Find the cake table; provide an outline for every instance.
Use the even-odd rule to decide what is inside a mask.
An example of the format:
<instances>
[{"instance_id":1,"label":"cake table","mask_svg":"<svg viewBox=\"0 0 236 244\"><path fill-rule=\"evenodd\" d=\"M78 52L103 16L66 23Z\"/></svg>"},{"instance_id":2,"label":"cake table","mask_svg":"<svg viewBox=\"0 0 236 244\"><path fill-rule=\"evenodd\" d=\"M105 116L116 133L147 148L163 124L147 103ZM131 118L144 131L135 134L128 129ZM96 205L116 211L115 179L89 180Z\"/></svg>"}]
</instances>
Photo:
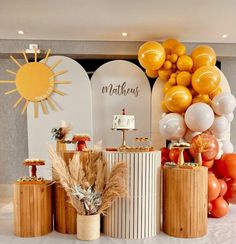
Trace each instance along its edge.
<instances>
[{"instance_id":1,"label":"cake table","mask_svg":"<svg viewBox=\"0 0 236 244\"><path fill-rule=\"evenodd\" d=\"M134 239L151 237L156 235L160 229L160 202L161 198L160 189L160 179L161 157L160 151L144 152L120 152L104 151L103 156L107 163L107 170L109 172L114 164L122 161L127 163L129 171L128 184L128 197L123 199L117 199L108 211L107 216L104 217L104 221L103 232L110 237L128 239Z\"/></svg>"}]
</instances>

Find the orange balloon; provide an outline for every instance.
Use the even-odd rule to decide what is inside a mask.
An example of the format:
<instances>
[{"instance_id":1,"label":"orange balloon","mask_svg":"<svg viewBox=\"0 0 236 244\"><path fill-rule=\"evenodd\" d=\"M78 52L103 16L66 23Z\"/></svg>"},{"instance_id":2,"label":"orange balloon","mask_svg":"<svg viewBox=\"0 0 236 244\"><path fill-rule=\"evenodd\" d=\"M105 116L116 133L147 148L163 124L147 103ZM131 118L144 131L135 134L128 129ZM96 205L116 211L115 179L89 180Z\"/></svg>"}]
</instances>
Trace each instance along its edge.
<instances>
[{"instance_id":1,"label":"orange balloon","mask_svg":"<svg viewBox=\"0 0 236 244\"><path fill-rule=\"evenodd\" d=\"M163 64L165 61L166 56L165 51L163 47L160 43L154 41L150 41L145 43L139 48L138 54L138 58L140 65L146 69L155 70L159 69Z\"/></svg>"},{"instance_id":2,"label":"orange balloon","mask_svg":"<svg viewBox=\"0 0 236 244\"><path fill-rule=\"evenodd\" d=\"M183 71L178 74L176 80L177 78L177 84L180 85L185 86L189 86L191 82L191 75L190 73L186 71Z\"/></svg>"},{"instance_id":3,"label":"orange balloon","mask_svg":"<svg viewBox=\"0 0 236 244\"><path fill-rule=\"evenodd\" d=\"M210 203L212 204L211 214L213 217L220 218L224 216L228 213L228 204L224 199L223 197L219 197Z\"/></svg>"},{"instance_id":4,"label":"orange balloon","mask_svg":"<svg viewBox=\"0 0 236 244\"><path fill-rule=\"evenodd\" d=\"M192 96L188 88L185 88L187 87L176 85L178 86L174 86L169 89L168 90L166 94L164 99L167 107L171 112L181 113L185 111L190 105L192 101Z\"/></svg>"},{"instance_id":5,"label":"orange balloon","mask_svg":"<svg viewBox=\"0 0 236 244\"><path fill-rule=\"evenodd\" d=\"M192 85L194 89L195 90L200 94L209 94L213 91L219 86L220 80L221 79L219 71L214 67L210 66L203 66L201 67L195 71L192 77Z\"/></svg>"},{"instance_id":6,"label":"orange balloon","mask_svg":"<svg viewBox=\"0 0 236 244\"><path fill-rule=\"evenodd\" d=\"M153 78L157 78L158 76L158 71L156 70L150 70L146 69L145 72L148 77Z\"/></svg>"},{"instance_id":7,"label":"orange balloon","mask_svg":"<svg viewBox=\"0 0 236 244\"><path fill-rule=\"evenodd\" d=\"M210 99L212 99L217 95L222 92L222 88L221 87L217 87L213 92L209 94Z\"/></svg>"},{"instance_id":8,"label":"orange balloon","mask_svg":"<svg viewBox=\"0 0 236 244\"><path fill-rule=\"evenodd\" d=\"M186 55L181 56L179 57L177 62L177 66L180 71L191 71L191 70L193 66L193 62L192 58Z\"/></svg>"},{"instance_id":9,"label":"orange balloon","mask_svg":"<svg viewBox=\"0 0 236 244\"><path fill-rule=\"evenodd\" d=\"M215 66L216 62L216 55L213 49L210 47L206 45L199 45L201 46L197 46L192 52L191 56L193 60L193 69L195 70L203 66Z\"/></svg>"},{"instance_id":10,"label":"orange balloon","mask_svg":"<svg viewBox=\"0 0 236 244\"><path fill-rule=\"evenodd\" d=\"M171 51L172 54L177 54L175 55L180 56L185 55L186 49L185 45L181 43L178 43L174 45Z\"/></svg>"},{"instance_id":11,"label":"orange balloon","mask_svg":"<svg viewBox=\"0 0 236 244\"><path fill-rule=\"evenodd\" d=\"M161 69L158 70L158 75L160 80L167 81L169 79L172 72L172 70L166 70L161 68Z\"/></svg>"},{"instance_id":12,"label":"orange balloon","mask_svg":"<svg viewBox=\"0 0 236 244\"><path fill-rule=\"evenodd\" d=\"M215 176L209 175L208 176L208 202L210 202L214 200L219 196L220 192L221 189L220 184L218 180Z\"/></svg>"}]
</instances>

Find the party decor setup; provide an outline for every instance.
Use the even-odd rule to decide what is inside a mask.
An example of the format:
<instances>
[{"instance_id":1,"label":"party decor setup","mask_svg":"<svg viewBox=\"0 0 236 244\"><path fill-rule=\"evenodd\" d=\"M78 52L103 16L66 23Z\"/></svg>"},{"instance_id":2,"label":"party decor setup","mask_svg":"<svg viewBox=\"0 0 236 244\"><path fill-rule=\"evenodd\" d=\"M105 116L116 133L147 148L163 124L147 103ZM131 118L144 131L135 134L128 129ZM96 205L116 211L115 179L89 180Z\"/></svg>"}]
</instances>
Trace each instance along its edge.
<instances>
[{"instance_id":1,"label":"party decor setup","mask_svg":"<svg viewBox=\"0 0 236 244\"><path fill-rule=\"evenodd\" d=\"M164 232L173 236L192 237L198 237L206 234L206 222L203 218L205 205L208 200L208 212L209 216L219 218L225 216L228 212L229 204L235 204L235 190L236 154L233 153L233 146L230 140L230 124L234 117L233 112L236 106L236 102L235 98L227 87L227 81L224 77L222 72L216 67L216 55L214 51L210 46L204 45L196 46L192 51L190 55L186 55L186 48L184 44L174 39L168 39L161 44L153 41L144 43L140 48L138 54L138 58L141 65L145 68L147 76L154 78L158 78L156 82L163 82L163 90L161 108L163 114L159 116L159 131L164 140L170 141L169 146L162 148L162 161L164 169L164 193L163 214ZM187 192L184 202L176 200L173 204L177 206L173 209L168 208L170 194L174 194L174 191L178 191L177 195L183 196ZM193 205L203 213L202 217L196 216L201 227L205 226L205 230L198 229L194 223L194 210L190 208ZM184 142L190 143L190 149L181 153L172 146L173 144ZM189 180L199 187L202 183L202 189L198 189L198 192L201 196L196 197L195 190L188 187L179 187L184 181L188 185L193 185L186 180ZM208 194L204 191L207 186L206 174L203 174L198 178L194 175L204 167L208 168ZM181 216L178 217L180 222L176 223L169 218L168 211L172 211L172 216L181 213ZM181 156L187 162L180 166L179 161ZM176 190L172 181L179 182ZM188 226L185 226L186 221L190 221ZM190 171L188 177L187 174L186 170ZM171 175L170 179L167 172ZM175 181L172 177L176 177Z\"/></svg>"},{"instance_id":2,"label":"party decor setup","mask_svg":"<svg viewBox=\"0 0 236 244\"><path fill-rule=\"evenodd\" d=\"M138 61L145 70L131 62L124 60L115 60L105 63L94 72L90 80L85 69L73 59L62 56L49 56L50 49L39 63L36 49L34 55L34 59L31 63L23 51L25 63L21 64L11 56L11 60L19 67L18 71L6 70L15 76L14 80L1 80L2 84L15 84L15 88L5 93L6 95L18 92L20 96L14 105L16 108L23 100L22 114L27 111L29 158L24 160L23 164L31 169L30 176L21 176L14 184L14 234L20 237L37 237L55 231L64 234L76 234L79 240L97 240L102 232L108 237L128 240L155 237L161 230L168 235L180 238L200 238L208 234L208 218L220 218L230 214L230 204L236 204L236 155L230 139L230 125L233 120L236 100L222 71L215 66L217 61L215 51L208 45L198 45L188 54L184 44L174 39L167 39L162 44L155 41L149 41L140 46L138 53ZM59 108L52 94L64 95L63 109L52 115L40 116L48 113L48 107L55 111ZM59 91L56 85L70 84L64 88L66 92ZM148 78L157 78L152 90ZM61 119L61 125L55 127Z\"/></svg>"}]
</instances>

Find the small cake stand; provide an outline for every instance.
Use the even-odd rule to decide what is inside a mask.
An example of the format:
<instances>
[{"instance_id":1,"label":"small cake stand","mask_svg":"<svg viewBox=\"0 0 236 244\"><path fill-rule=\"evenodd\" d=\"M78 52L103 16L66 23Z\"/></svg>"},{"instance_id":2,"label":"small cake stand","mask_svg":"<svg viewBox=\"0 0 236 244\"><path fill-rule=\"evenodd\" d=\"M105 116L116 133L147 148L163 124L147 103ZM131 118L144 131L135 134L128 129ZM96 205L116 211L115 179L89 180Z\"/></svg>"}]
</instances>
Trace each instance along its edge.
<instances>
[{"instance_id":1,"label":"small cake stand","mask_svg":"<svg viewBox=\"0 0 236 244\"><path fill-rule=\"evenodd\" d=\"M30 167L29 166L33 167L31 169L31 177L33 177L37 178L37 166L45 165L45 162L43 161L28 161L26 162L24 161L23 165Z\"/></svg>"},{"instance_id":2,"label":"small cake stand","mask_svg":"<svg viewBox=\"0 0 236 244\"><path fill-rule=\"evenodd\" d=\"M126 131L135 131L138 129L123 129L111 128L112 130L121 131L122 133L122 144L119 148L119 150L125 150L130 148L126 145Z\"/></svg>"},{"instance_id":3,"label":"small cake stand","mask_svg":"<svg viewBox=\"0 0 236 244\"><path fill-rule=\"evenodd\" d=\"M184 151L185 149L189 149L191 147L189 146L183 146L181 147L175 146L171 148L178 149L179 150L178 165L180 166L184 165L185 161L184 160Z\"/></svg>"}]
</instances>

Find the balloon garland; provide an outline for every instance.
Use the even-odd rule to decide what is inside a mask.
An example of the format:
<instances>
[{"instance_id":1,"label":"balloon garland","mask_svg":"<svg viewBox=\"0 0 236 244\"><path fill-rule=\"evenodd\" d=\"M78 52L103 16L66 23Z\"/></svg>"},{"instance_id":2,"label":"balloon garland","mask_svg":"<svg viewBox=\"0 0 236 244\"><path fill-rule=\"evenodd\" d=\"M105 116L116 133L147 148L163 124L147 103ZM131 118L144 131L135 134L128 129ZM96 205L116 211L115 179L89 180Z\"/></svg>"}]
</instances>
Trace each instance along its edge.
<instances>
[{"instance_id":1,"label":"balloon garland","mask_svg":"<svg viewBox=\"0 0 236 244\"><path fill-rule=\"evenodd\" d=\"M208 45L202 45L198 46L192 51L191 55L187 55L185 45L177 40L173 39L168 39L161 44L154 41L145 42L139 49L138 54L138 61L145 70L147 76L151 78L158 78L164 82L163 91L163 100L160 106L164 112L159 122L159 127L160 133L163 138L174 142L183 140L191 144L190 150L185 152L184 157L187 162L193 161L197 153L201 153L203 166L208 167L209 171L208 178L208 198L209 202L208 207L209 215L217 218L222 217L227 214L229 203L236 204L236 154L233 153L233 145L225 136L234 117L233 112L236 106L236 98L229 92L223 92L221 85L221 71L215 66L216 62L216 55L214 50ZM177 163L179 151L173 148L162 148L162 163L170 161Z\"/></svg>"}]
</instances>

